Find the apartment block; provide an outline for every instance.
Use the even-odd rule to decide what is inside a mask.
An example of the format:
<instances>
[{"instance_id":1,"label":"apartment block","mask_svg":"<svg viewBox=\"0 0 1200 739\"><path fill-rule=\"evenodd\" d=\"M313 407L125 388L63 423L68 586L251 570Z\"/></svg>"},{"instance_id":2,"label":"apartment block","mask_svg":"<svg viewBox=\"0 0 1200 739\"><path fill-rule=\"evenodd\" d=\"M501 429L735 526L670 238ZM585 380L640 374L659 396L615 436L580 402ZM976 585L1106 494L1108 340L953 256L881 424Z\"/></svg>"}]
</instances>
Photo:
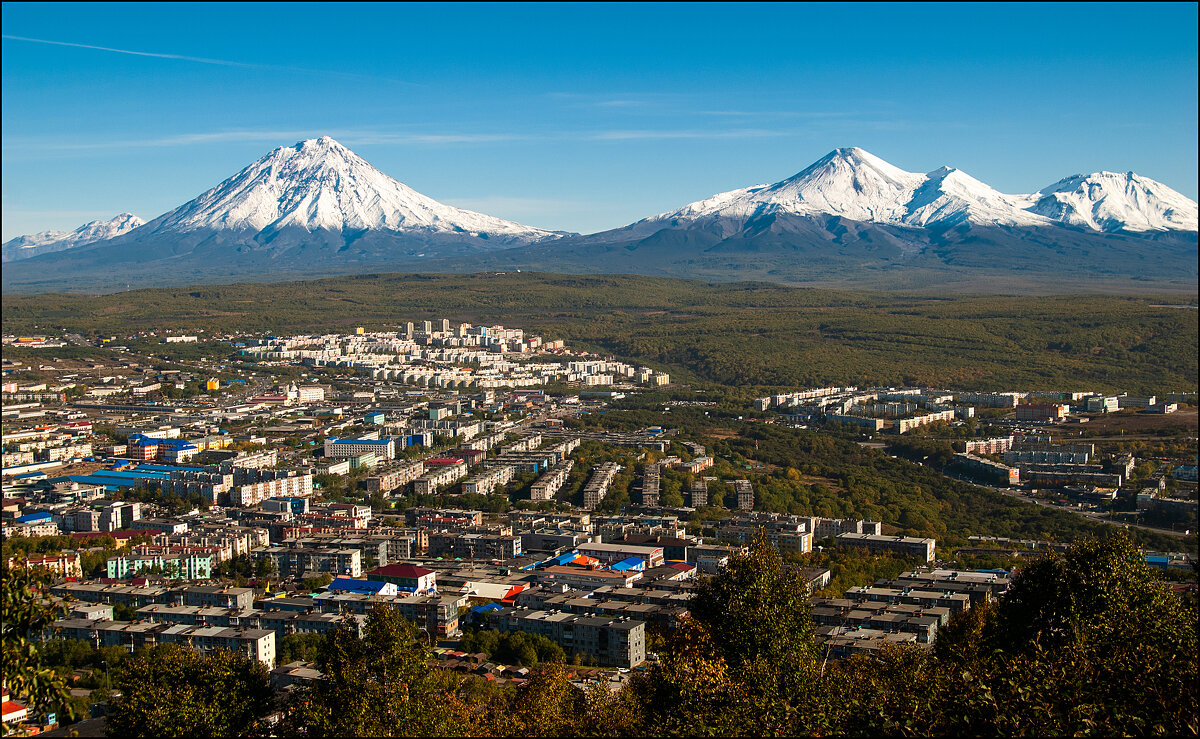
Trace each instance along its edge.
<instances>
[{"instance_id":1,"label":"apartment block","mask_svg":"<svg viewBox=\"0 0 1200 739\"><path fill-rule=\"evenodd\" d=\"M839 545L846 546L864 547L870 551L889 551L919 558L926 562L933 561L936 544L935 539L848 533L837 535L836 540Z\"/></svg>"},{"instance_id":2,"label":"apartment block","mask_svg":"<svg viewBox=\"0 0 1200 739\"><path fill-rule=\"evenodd\" d=\"M753 509L754 505L754 494L752 485L749 480L739 479L732 482L738 510L748 511Z\"/></svg>"},{"instance_id":3,"label":"apartment block","mask_svg":"<svg viewBox=\"0 0 1200 739\"><path fill-rule=\"evenodd\" d=\"M1003 454L1012 448L1014 439L1011 436L988 439L974 440L969 440L965 442L965 453L969 454L978 455L982 454L991 455Z\"/></svg>"},{"instance_id":4,"label":"apartment block","mask_svg":"<svg viewBox=\"0 0 1200 739\"><path fill-rule=\"evenodd\" d=\"M900 435L917 428L939 422L949 422L955 420L955 412L951 410L931 413L895 421L896 429Z\"/></svg>"},{"instance_id":5,"label":"apartment block","mask_svg":"<svg viewBox=\"0 0 1200 739\"><path fill-rule=\"evenodd\" d=\"M1021 421L1035 421L1058 422L1064 421L1069 413L1069 406L1064 404L1021 404L1016 407L1016 420Z\"/></svg>"},{"instance_id":6,"label":"apartment block","mask_svg":"<svg viewBox=\"0 0 1200 739\"><path fill-rule=\"evenodd\" d=\"M1021 476L1019 468L1014 467L970 454L964 453L955 453L954 460L957 465L974 476L1005 486L1020 484ZM1006 453L1006 461L1009 454Z\"/></svg>"},{"instance_id":7,"label":"apartment block","mask_svg":"<svg viewBox=\"0 0 1200 739\"><path fill-rule=\"evenodd\" d=\"M618 463L608 462L597 466L583 489L583 509L594 510L606 494L613 480L622 468Z\"/></svg>"},{"instance_id":8,"label":"apartment block","mask_svg":"<svg viewBox=\"0 0 1200 739\"><path fill-rule=\"evenodd\" d=\"M642 482L641 501L643 506L658 507L660 496L660 473L658 465L651 464L646 467Z\"/></svg>"},{"instance_id":9,"label":"apartment block","mask_svg":"<svg viewBox=\"0 0 1200 739\"><path fill-rule=\"evenodd\" d=\"M362 573L362 552L358 549L331 549L300 547L284 547L256 548L252 554L254 561L265 559L272 561L279 576L307 577L322 574L329 574L337 576L359 577Z\"/></svg>"},{"instance_id":10,"label":"apartment block","mask_svg":"<svg viewBox=\"0 0 1200 739\"><path fill-rule=\"evenodd\" d=\"M531 487L530 495L532 500L537 501L551 500L567 480L574 464L573 460L567 459L553 467L538 479Z\"/></svg>"},{"instance_id":11,"label":"apartment block","mask_svg":"<svg viewBox=\"0 0 1200 739\"><path fill-rule=\"evenodd\" d=\"M195 626L173 625L165 627L158 635L158 643L178 643L203 652L210 652L220 649L243 654L250 659L262 663L269 669L273 669L275 665L276 631L264 629L240 629L211 626Z\"/></svg>"},{"instance_id":12,"label":"apartment block","mask_svg":"<svg viewBox=\"0 0 1200 739\"><path fill-rule=\"evenodd\" d=\"M440 489L465 477L468 470L466 463L460 460L456 460L451 463L429 467L427 472L413 480L413 489L415 494L434 494Z\"/></svg>"},{"instance_id":13,"label":"apartment block","mask_svg":"<svg viewBox=\"0 0 1200 739\"><path fill-rule=\"evenodd\" d=\"M362 483L364 488L369 492L391 492L397 489L402 488L425 473L425 467L423 461L417 461L403 464L376 471L374 475L366 478Z\"/></svg>"},{"instance_id":14,"label":"apartment block","mask_svg":"<svg viewBox=\"0 0 1200 739\"><path fill-rule=\"evenodd\" d=\"M467 494L490 494L498 487L505 485L514 478L514 468L510 466L499 466L487 470L465 480L462 484L462 493Z\"/></svg>"},{"instance_id":15,"label":"apartment block","mask_svg":"<svg viewBox=\"0 0 1200 739\"><path fill-rule=\"evenodd\" d=\"M488 621L493 628L507 632L517 631L544 636L558 644L569 654L589 657L601 665L629 668L645 662L645 623L640 621L511 608L502 608L489 614Z\"/></svg>"},{"instance_id":16,"label":"apartment block","mask_svg":"<svg viewBox=\"0 0 1200 739\"><path fill-rule=\"evenodd\" d=\"M429 557L449 557L470 560L502 560L515 558L522 554L522 538L518 536L493 535L474 533L431 533L429 537Z\"/></svg>"}]
</instances>

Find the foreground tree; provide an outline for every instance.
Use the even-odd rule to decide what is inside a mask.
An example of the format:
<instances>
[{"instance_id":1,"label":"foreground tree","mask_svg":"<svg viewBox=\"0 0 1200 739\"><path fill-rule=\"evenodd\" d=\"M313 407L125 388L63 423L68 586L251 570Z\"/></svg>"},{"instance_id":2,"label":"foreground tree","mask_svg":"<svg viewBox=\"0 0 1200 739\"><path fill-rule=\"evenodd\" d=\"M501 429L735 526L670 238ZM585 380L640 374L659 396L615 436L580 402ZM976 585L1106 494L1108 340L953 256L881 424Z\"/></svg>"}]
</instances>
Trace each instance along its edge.
<instances>
[{"instance_id":1,"label":"foreground tree","mask_svg":"<svg viewBox=\"0 0 1200 739\"><path fill-rule=\"evenodd\" d=\"M4 586L4 600L0 601L0 637L4 651L4 683L16 701L25 705L31 715L42 713L51 707L66 707L68 717L74 717L71 708L71 692L62 678L43 663L42 642L66 608L54 605L47 600L51 573L38 567L31 569L21 559L9 567L7 557L0 564ZM11 730L5 724L0 730L6 734Z\"/></svg>"},{"instance_id":2,"label":"foreground tree","mask_svg":"<svg viewBox=\"0 0 1200 739\"><path fill-rule=\"evenodd\" d=\"M274 703L266 666L239 654L224 650L203 654L180 644L159 645L126 662L113 680L121 695L112 702L107 719L108 736L125 737L232 737L266 735L263 720L273 711Z\"/></svg>"},{"instance_id":3,"label":"foreground tree","mask_svg":"<svg viewBox=\"0 0 1200 739\"><path fill-rule=\"evenodd\" d=\"M33 716L52 706L66 706L70 712L69 689L62 677L44 664L41 644L57 619L64 613L65 608L51 604L47 599L51 573L40 568L30 569L20 559L11 568L6 556L0 566L3 583L3 594L0 603L0 640L2 647L4 684L15 700L25 705ZM0 730L7 735L10 728L5 724Z\"/></svg>"},{"instance_id":4,"label":"foreground tree","mask_svg":"<svg viewBox=\"0 0 1200 739\"><path fill-rule=\"evenodd\" d=\"M1121 534L1104 541L1083 540L1064 554L1045 555L1019 574L997 605L962 618L939 638L937 651L945 694L937 716L947 732L967 724L1002 733L1072 734L1099 732L1132 735L1197 733L1200 689L1195 603L1187 603L1161 583L1129 537Z\"/></svg>"},{"instance_id":5,"label":"foreground tree","mask_svg":"<svg viewBox=\"0 0 1200 739\"><path fill-rule=\"evenodd\" d=\"M828 687L835 695L835 732L849 734L902 736L980 734L1009 735L1065 735L1080 734L1155 735L1196 734L1200 677L1197 661L1196 610L1161 584L1130 539L1122 535L1104 541L1083 540L1064 553L1041 557L1016 576L1010 590L995 603L981 605L956 616L940 632L933 653L907 648L884 649L878 656L858 656L837 664L827 674Z\"/></svg>"},{"instance_id":6,"label":"foreground tree","mask_svg":"<svg viewBox=\"0 0 1200 739\"><path fill-rule=\"evenodd\" d=\"M690 604L691 616L669 637L665 656L646 678L635 682L633 690L643 695L650 730L681 734L770 735L822 732L827 723L827 707L809 607L807 585L794 569L786 568L774 548L761 536L746 554L733 556L723 572L701 584Z\"/></svg>"},{"instance_id":7,"label":"foreground tree","mask_svg":"<svg viewBox=\"0 0 1200 739\"><path fill-rule=\"evenodd\" d=\"M287 733L317 737L330 736L438 736L468 733L473 720L456 694L457 676L430 667L432 652L414 626L400 616L394 609L381 605L371 609L359 635L359 622L351 617L344 618L335 630L329 634L319 664L323 677L314 685L296 692L289 702L284 728Z\"/></svg>"}]
</instances>

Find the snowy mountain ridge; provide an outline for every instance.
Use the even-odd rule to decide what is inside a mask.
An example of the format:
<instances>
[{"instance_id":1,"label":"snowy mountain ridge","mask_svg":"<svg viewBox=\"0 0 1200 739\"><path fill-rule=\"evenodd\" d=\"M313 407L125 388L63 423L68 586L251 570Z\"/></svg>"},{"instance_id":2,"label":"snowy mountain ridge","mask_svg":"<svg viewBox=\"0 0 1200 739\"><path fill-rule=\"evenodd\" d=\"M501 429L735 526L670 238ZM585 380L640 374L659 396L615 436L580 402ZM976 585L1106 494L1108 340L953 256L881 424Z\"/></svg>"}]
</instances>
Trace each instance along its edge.
<instances>
[{"instance_id":1,"label":"snowy mountain ridge","mask_svg":"<svg viewBox=\"0 0 1200 739\"><path fill-rule=\"evenodd\" d=\"M927 174L907 172L857 147L835 150L792 177L776 183L725 192L637 222L629 228L652 226L662 222L684 222L717 218L743 222L770 213L810 216L832 215L863 222L921 228L945 228L963 224L998 227L1064 226L1107 232L1197 231L1197 204L1163 184L1137 174L1103 172L1067 177L1031 195L1005 195L956 168L942 167Z\"/></svg>"},{"instance_id":2,"label":"snowy mountain ridge","mask_svg":"<svg viewBox=\"0 0 1200 739\"><path fill-rule=\"evenodd\" d=\"M71 231L46 231L35 234L16 237L5 243L0 247L3 263L32 257L41 254L66 250L116 237L128 232L144 224L144 220L130 213L122 213L111 219L91 221Z\"/></svg>"}]
</instances>

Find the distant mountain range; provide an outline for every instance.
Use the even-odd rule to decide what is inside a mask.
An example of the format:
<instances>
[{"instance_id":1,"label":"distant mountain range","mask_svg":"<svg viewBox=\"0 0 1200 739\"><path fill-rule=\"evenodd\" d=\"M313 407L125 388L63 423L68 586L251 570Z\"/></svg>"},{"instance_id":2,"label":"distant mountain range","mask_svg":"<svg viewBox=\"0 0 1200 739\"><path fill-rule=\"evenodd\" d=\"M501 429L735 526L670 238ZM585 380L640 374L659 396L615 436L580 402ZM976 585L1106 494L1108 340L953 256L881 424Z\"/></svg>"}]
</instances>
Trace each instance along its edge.
<instances>
[{"instance_id":1,"label":"distant mountain range","mask_svg":"<svg viewBox=\"0 0 1200 739\"><path fill-rule=\"evenodd\" d=\"M129 284L164 285L383 271L468 271L511 268L574 272L627 272L727 280L744 278L882 288L926 288L950 284L985 287L996 278L1009 279L991 288L1034 284L1147 290L1197 284L1197 204L1169 187L1133 173L1102 172L1068 177L1030 195L1005 195L956 168L943 167L926 174L906 172L859 148L837 149L794 176L777 183L734 190L609 231L583 236L531 227L438 203L387 176L329 137L278 148L197 198L145 224L127 213L109 222L92 222L68 234L52 232L17 238L3 245L5 290L112 289Z\"/></svg>"},{"instance_id":2,"label":"distant mountain range","mask_svg":"<svg viewBox=\"0 0 1200 739\"><path fill-rule=\"evenodd\" d=\"M48 253L62 251L113 238L144 224L143 220L129 213L122 213L109 220L97 220L89 222L70 232L46 231L35 234L21 236L4 243L0 249L3 262L25 259Z\"/></svg>"}]
</instances>

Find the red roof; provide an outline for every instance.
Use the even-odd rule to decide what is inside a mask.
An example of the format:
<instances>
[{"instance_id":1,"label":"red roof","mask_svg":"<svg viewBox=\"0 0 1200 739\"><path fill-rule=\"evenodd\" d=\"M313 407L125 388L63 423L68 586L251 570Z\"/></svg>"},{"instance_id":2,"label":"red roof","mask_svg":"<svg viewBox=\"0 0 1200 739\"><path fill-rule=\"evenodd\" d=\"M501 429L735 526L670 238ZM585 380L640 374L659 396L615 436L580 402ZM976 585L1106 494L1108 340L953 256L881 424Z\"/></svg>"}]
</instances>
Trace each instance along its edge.
<instances>
[{"instance_id":1,"label":"red roof","mask_svg":"<svg viewBox=\"0 0 1200 739\"><path fill-rule=\"evenodd\" d=\"M414 565L402 564L391 564L376 569L368 573L368 576L373 575L387 577L394 577L410 579L415 579L435 573L434 571Z\"/></svg>"},{"instance_id":2,"label":"red roof","mask_svg":"<svg viewBox=\"0 0 1200 739\"><path fill-rule=\"evenodd\" d=\"M440 458L436 459L430 459L423 461L427 465L451 465L463 463L465 461L460 458Z\"/></svg>"},{"instance_id":3,"label":"red roof","mask_svg":"<svg viewBox=\"0 0 1200 739\"><path fill-rule=\"evenodd\" d=\"M27 709L24 705L11 701L5 700L0 707L0 711L5 719Z\"/></svg>"}]
</instances>

